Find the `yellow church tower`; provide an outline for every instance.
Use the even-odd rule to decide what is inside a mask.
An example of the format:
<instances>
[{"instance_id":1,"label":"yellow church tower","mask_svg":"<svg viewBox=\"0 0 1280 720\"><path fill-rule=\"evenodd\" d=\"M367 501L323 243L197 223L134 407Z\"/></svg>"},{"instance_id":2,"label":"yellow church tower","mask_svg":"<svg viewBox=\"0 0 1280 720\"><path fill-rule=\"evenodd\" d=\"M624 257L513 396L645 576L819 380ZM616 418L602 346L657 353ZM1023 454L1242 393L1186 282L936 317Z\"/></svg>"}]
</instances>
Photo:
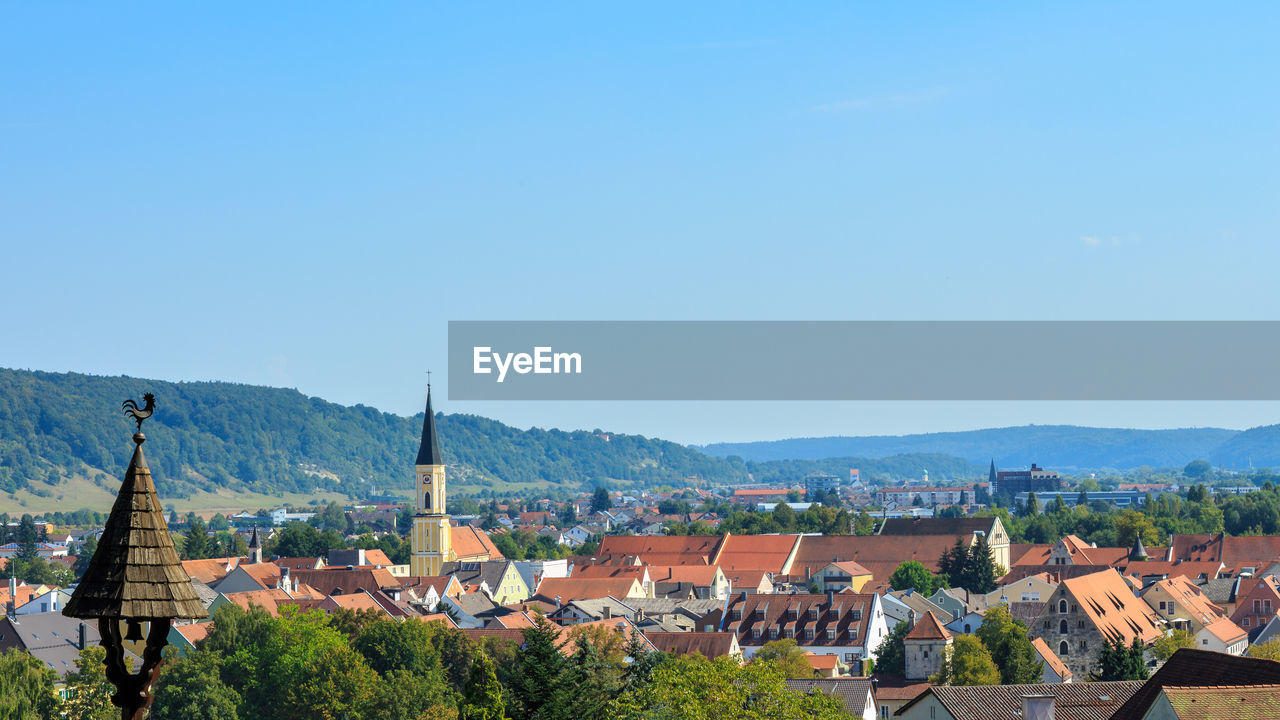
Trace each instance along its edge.
<instances>
[{"instance_id":1,"label":"yellow church tower","mask_svg":"<svg viewBox=\"0 0 1280 720\"><path fill-rule=\"evenodd\" d=\"M430 387L428 383L426 408L420 448L416 461L416 511L411 532L411 545L410 572L411 576L434 576L441 574L442 564L452 560L451 541L451 529L445 503L446 495L444 462L439 447L431 400Z\"/></svg>"}]
</instances>

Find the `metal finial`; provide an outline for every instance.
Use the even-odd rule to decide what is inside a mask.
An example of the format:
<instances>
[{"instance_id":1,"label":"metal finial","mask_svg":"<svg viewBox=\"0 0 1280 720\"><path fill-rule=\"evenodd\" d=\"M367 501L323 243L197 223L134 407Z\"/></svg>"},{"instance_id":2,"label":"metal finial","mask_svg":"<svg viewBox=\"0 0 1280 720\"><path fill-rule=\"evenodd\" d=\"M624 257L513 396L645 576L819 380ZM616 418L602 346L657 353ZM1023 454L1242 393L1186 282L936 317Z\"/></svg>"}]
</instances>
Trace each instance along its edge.
<instances>
[{"instance_id":1,"label":"metal finial","mask_svg":"<svg viewBox=\"0 0 1280 720\"><path fill-rule=\"evenodd\" d=\"M143 397L144 404L140 407L134 400L130 399L125 400L122 404L122 409L125 414L136 421L138 433L140 434L143 421L151 417L155 409L155 396L151 393L145 393Z\"/></svg>"},{"instance_id":2,"label":"metal finial","mask_svg":"<svg viewBox=\"0 0 1280 720\"><path fill-rule=\"evenodd\" d=\"M427 384L428 392L430 392L431 384L430 378L431 374L431 370L429 368L426 372L427 376Z\"/></svg>"}]
</instances>

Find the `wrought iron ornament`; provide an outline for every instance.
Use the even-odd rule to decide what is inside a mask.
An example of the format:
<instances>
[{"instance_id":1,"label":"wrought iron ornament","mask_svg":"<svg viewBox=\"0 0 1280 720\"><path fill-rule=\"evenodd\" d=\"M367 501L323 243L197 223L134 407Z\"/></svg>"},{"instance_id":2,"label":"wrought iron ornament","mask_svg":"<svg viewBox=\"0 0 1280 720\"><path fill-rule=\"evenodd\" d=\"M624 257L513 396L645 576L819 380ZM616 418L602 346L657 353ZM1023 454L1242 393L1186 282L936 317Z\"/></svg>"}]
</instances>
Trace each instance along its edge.
<instances>
[{"instance_id":1,"label":"wrought iron ornament","mask_svg":"<svg viewBox=\"0 0 1280 720\"><path fill-rule=\"evenodd\" d=\"M143 396L143 405L140 407L134 400L130 399L125 400L122 404L122 409L124 414L135 420L137 424L137 430L140 434L143 421L151 417L155 409L155 396L151 393L145 393Z\"/></svg>"}]
</instances>

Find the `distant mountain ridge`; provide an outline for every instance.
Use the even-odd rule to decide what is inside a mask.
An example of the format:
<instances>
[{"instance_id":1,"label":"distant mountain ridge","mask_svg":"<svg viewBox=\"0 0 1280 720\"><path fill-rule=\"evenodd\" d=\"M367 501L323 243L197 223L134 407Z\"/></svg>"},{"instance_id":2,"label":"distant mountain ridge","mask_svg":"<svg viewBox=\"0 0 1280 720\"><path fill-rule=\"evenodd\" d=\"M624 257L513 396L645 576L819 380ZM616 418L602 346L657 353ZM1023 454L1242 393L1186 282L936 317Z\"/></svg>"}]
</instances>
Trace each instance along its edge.
<instances>
[{"instance_id":1,"label":"distant mountain ridge","mask_svg":"<svg viewBox=\"0 0 1280 720\"><path fill-rule=\"evenodd\" d=\"M900 454L933 453L957 457L983 465L993 459L1001 467L1024 467L1033 462L1049 468L1069 470L1129 469L1147 465L1155 467L1178 467L1198 458L1228 467L1280 467L1280 425L1259 427L1244 431L1216 428L1148 430L1051 425L1031 425L968 431L891 436L800 438L772 441L709 444L695 448L719 457L740 457L748 461L813 460L844 456L881 457Z\"/></svg>"}]
</instances>

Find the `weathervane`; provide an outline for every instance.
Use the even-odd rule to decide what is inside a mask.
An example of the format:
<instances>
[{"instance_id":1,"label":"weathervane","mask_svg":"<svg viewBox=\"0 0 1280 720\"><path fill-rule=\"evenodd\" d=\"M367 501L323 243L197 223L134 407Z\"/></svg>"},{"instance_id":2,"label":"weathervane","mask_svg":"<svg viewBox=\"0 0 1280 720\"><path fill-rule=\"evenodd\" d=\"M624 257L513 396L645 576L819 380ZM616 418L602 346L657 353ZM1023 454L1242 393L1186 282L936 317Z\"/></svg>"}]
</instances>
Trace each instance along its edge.
<instances>
[{"instance_id":1,"label":"weathervane","mask_svg":"<svg viewBox=\"0 0 1280 720\"><path fill-rule=\"evenodd\" d=\"M144 405L140 407L134 400L130 399L125 400L122 404L122 409L124 414L135 420L137 424L137 430L140 434L143 421L151 417L155 409L155 396L151 393L144 393L143 398Z\"/></svg>"}]
</instances>

